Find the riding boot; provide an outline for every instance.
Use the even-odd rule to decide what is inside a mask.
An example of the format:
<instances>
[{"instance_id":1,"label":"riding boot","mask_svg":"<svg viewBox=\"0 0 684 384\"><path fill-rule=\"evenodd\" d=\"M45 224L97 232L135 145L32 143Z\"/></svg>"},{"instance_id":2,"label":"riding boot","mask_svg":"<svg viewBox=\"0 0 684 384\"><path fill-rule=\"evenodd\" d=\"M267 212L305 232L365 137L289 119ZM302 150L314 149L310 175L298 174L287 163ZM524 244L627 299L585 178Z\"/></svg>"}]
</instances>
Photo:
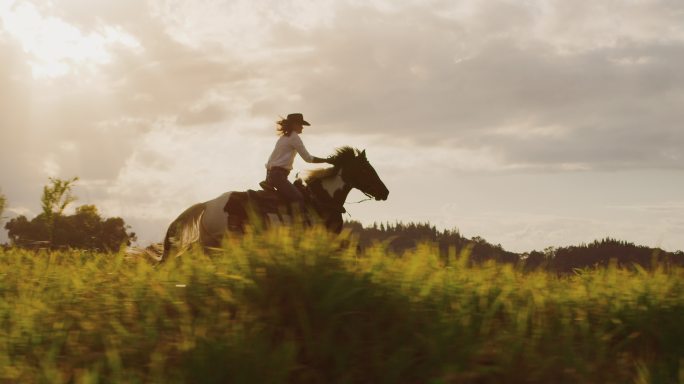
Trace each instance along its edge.
<instances>
[{"instance_id":1,"label":"riding boot","mask_svg":"<svg viewBox=\"0 0 684 384\"><path fill-rule=\"evenodd\" d=\"M262 180L259 184L262 189L266 191L271 191L276 192L276 188L270 184L265 180L263 182Z\"/></svg>"}]
</instances>

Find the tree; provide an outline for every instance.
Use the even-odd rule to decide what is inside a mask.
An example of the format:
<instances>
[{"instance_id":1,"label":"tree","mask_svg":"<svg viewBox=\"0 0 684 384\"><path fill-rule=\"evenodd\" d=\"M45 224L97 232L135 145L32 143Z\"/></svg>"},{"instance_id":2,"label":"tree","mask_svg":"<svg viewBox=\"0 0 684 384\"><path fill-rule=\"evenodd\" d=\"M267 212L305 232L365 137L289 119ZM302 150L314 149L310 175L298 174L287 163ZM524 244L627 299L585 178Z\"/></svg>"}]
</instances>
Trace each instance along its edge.
<instances>
[{"instance_id":1,"label":"tree","mask_svg":"<svg viewBox=\"0 0 684 384\"><path fill-rule=\"evenodd\" d=\"M428 223L411 223L405 224L401 222L375 224L365 229L361 223L352 221L345 224L348 229L356 236L360 248L365 248L374 243L384 243L390 251L401 254L408 250L413 249L422 242L430 242L437 246L441 255L446 258L452 250L459 254L467 249L470 254L470 261L474 263L480 263L490 260L514 264L520 261L519 255L506 251L499 245L491 245L484 239L480 237L475 237L469 240L462 236L457 229L438 231L436 227Z\"/></svg>"},{"instance_id":2,"label":"tree","mask_svg":"<svg viewBox=\"0 0 684 384\"><path fill-rule=\"evenodd\" d=\"M4 220L3 214L6 207L6 202L7 202L6 198L2 192L0 192L0 223Z\"/></svg>"},{"instance_id":3,"label":"tree","mask_svg":"<svg viewBox=\"0 0 684 384\"><path fill-rule=\"evenodd\" d=\"M49 240L48 226L45 219L45 216L42 214L29 221L26 216L21 215L10 220L5 226L8 231L8 236L12 245L25 248L34 247L41 247L49 245L48 238Z\"/></svg>"},{"instance_id":4,"label":"tree","mask_svg":"<svg viewBox=\"0 0 684 384\"><path fill-rule=\"evenodd\" d=\"M55 218L62 215L66 207L71 203L77 199L72 193L72 188L79 177L75 177L69 180L65 180L49 177L51 185L44 186L40 204L48 226L48 241L53 242L54 238L55 222Z\"/></svg>"},{"instance_id":5,"label":"tree","mask_svg":"<svg viewBox=\"0 0 684 384\"><path fill-rule=\"evenodd\" d=\"M41 200L43 212L30 221L22 215L11 220L5 225L12 244L19 247L34 248L48 247L53 249L64 248L73 248L94 250L103 252L118 251L123 243L129 246L131 242L136 240L136 236L125 223L123 219L117 217L103 219L94 205L84 205L76 208L75 215L64 215L65 208L77 198L70 193L74 182L79 179L63 180L50 178L51 185L44 187Z\"/></svg>"},{"instance_id":6,"label":"tree","mask_svg":"<svg viewBox=\"0 0 684 384\"><path fill-rule=\"evenodd\" d=\"M66 207L78 198L72 195L72 189L76 181L78 181L78 177L75 177L70 180L64 180L50 177L49 179L52 185L44 186L41 200L43 213L47 215L56 214L62 214Z\"/></svg>"},{"instance_id":7,"label":"tree","mask_svg":"<svg viewBox=\"0 0 684 384\"><path fill-rule=\"evenodd\" d=\"M99 214L95 205L84 205L77 208L74 215L56 215L53 219L54 230L50 235L48 220L43 212L30 221L22 215L11 220L5 225L11 242L15 246L27 248L39 248L48 247L53 249L68 248L93 250L101 252L117 252L123 244L129 245L136 240L136 236L125 223L123 219L117 217L104 219Z\"/></svg>"}]
</instances>

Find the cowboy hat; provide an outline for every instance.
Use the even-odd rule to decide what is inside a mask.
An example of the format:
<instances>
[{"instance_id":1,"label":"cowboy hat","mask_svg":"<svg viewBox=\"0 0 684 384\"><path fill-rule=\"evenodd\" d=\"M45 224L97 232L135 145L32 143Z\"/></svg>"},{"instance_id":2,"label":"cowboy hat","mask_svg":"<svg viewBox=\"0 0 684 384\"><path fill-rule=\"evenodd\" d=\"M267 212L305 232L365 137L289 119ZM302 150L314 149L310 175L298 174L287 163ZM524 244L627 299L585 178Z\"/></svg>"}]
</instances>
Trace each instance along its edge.
<instances>
[{"instance_id":1,"label":"cowboy hat","mask_svg":"<svg viewBox=\"0 0 684 384\"><path fill-rule=\"evenodd\" d=\"M296 123L301 124L306 126L310 126L310 123L304 120L303 115L300 113L292 113L287 115L286 121L289 123Z\"/></svg>"}]
</instances>

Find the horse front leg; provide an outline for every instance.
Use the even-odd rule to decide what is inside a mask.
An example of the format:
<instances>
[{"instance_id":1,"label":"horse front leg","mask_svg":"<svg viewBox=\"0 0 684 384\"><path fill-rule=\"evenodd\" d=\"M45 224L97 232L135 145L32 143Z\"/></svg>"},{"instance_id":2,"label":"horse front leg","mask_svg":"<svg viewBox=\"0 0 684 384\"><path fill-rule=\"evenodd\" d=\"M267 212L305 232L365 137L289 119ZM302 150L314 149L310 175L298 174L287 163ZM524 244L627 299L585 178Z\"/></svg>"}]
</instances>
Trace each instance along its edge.
<instances>
[{"instance_id":1,"label":"horse front leg","mask_svg":"<svg viewBox=\"0 0 684 384\"><path fill-rule=\"evenodd\" d=\"M338 213L329 215L326 219L325 223L327 230L332 233L339 234L342 232L343 226L343 222L342 215Z\"/></svg>"}]
</instances>

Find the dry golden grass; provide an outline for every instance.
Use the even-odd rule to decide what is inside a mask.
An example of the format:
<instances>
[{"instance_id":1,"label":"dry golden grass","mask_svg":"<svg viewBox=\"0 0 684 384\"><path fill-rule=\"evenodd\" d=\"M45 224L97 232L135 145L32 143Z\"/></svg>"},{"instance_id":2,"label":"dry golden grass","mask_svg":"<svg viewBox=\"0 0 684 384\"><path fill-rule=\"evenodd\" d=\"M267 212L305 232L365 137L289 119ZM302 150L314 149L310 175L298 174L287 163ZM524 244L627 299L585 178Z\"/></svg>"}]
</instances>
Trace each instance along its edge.
<instances>
[{"instance_id":1,"label":"dry golden grass","mask_svg":"<svg viewBox=\"0 0 684 384\"><path fill-rule=\"evenodd\" d=\"M208 254L196 250L161 265L119 254L94 254L86 252L36 253L24 250L0 251L0 382L96 383L100 382L213 383L500 383L666 383L684 380L684 270L625 271L615 268L584 272L562 278L542 272L526 274L507 265L468 266L467 255L454 255L446 261L428 244L404 255L394 255L378 246L359 254L319 228L303 231L281 228L226 241L225 246Z\"/></svg>"}]
</instances>

